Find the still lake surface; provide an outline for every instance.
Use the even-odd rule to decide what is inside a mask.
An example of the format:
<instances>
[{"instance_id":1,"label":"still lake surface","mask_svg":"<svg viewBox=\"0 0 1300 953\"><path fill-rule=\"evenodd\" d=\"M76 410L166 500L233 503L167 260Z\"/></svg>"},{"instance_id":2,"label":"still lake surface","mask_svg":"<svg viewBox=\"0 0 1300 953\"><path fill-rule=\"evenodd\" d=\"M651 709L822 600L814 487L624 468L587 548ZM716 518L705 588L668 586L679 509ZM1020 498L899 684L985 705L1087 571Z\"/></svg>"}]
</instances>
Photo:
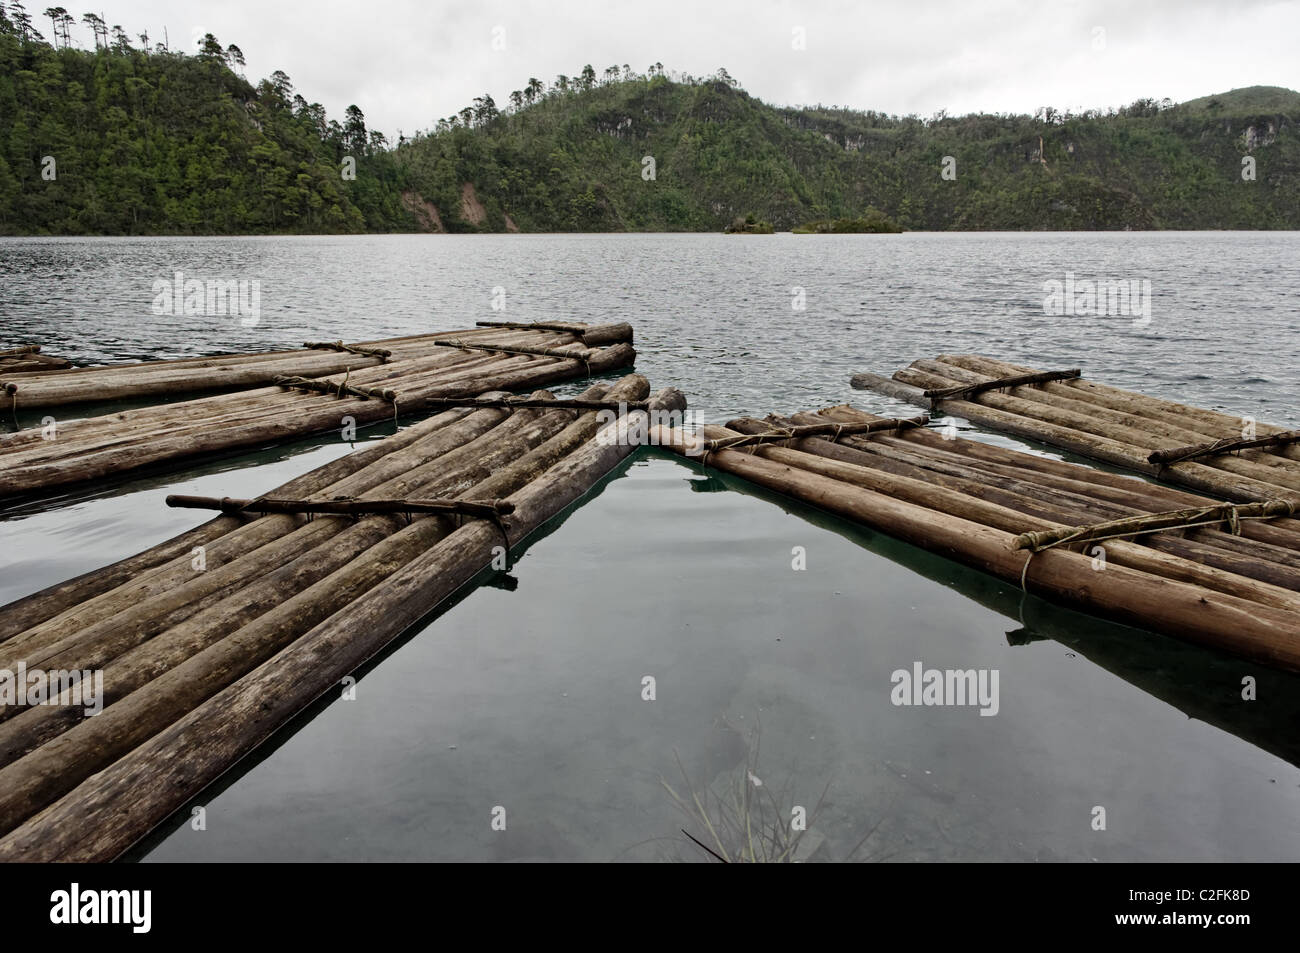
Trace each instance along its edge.
<instances>
[{"instance_id":1,"label":"still lake surface","mask_svg":"<svg viewBox=\"0 0 1300 953\"><path fill-rule=\"evenodd\" d=\"M702 832L665 789L759 794L763 820L787 824L798 805L812 817L803 850L816 858L918 860L1298 860L1300 847L1300 682L1221 655L1054 607L984 575L649 449L607 479L588 501L530 541L503 584L476 587L402 639L359 676L355 700L324 699L200 798L208 829L193 831L188 807L131 855L140 860L341 859L599 860L708 859L678 831ZM701 420L802 410L846 401L888 413L917 410L849 387L853 372L885 373L938 352L980 352L1039 367L1080 367L1098 380L1269 422L1300 427L1300 233L1053 233L872 236L426 236L170 239L0 239L0 347L31 341L84 364L296 346L305 339L361 340L465 327L480 319L630 321L636 326L639 373L684 391ZM131 554L196 524L195 514L163 507L167 492L255 496L352 448L322 437L0 509L0 604ZM920 661L927 667L998 670L1000 711L893 706L890 674ZM155 315L153 283L191 277L258 281L260 316L252 327L233 317ZM1045 315L1044 281L1149 280L1152 318ZM1259 701L1241 701L1243 676L1259 678ZM808 571L791 571L793 546L806 547ZM1026 445L966 427L968 435L1009 446ZM643 700L643 677L655 677L655 700ZM505 808L506 831L491 828L495 808ZM1105 808L1106 830L1093 830L1095 807Z\"/></svg>"}]
</instances>

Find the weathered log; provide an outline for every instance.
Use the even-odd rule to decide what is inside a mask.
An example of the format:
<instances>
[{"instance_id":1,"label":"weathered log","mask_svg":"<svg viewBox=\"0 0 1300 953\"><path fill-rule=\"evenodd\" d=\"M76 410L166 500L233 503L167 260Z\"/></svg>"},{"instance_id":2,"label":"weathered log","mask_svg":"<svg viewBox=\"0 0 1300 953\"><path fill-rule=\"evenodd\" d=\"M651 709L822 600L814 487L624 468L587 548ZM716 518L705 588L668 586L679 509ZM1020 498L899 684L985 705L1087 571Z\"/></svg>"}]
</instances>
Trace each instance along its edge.
<instances>
[{"instance_id":1,"label":"weathered log","mask_svg":"<svg viewBox=\"0 0 1300 953\"><path fill-rule=\"evenodd\" d=\"M559 344L573 338L572 334L541 331L504 332L492 329L475 329L395 338L352 345L355 349L390 352L391 360L372 354L330 350L290 350L79 368L58 374L32 374L14 378L20 388L19 409L33 409L88 402L146 398L263 387L282 376L314 377L383 366L385 362L401 364L433 354L435 340L453 337L471 340L486 336L504 344L535 345Z\"/></svg>"},{"instance_id":2,"label":"weathered log","mask_svg":"<svg viewBox=\"0 0 1300 953\"><path fill-rule=\"evenodd\" d=\"M0 350L0 358L39 353L41 350L41 345L25 345L7 349Z\"/></svg>"},{"instance_id":3,"label":"weathered log","mask_svg":"<svg viewBox=\"0 0 1300 953\"><path fill-rule=\"evenodd\" d=\"M243 524L237 517L221 516L193 530L127 559L37 592L0 609L0 643L28 628L51 619L72 606L85 607L93 600L125 583L144 580L178 562L188 565L193 549L233 532ZM394 459L396 452L463 418L470 411L462 410L440 414L356 450L301 476L278 488L277 492L287 495L310 495L337 485L346 478L376 463L381 458ZM359 492L366 488L350 485L348 492Z\"/></svg>"},{"instance_id":4,"label":"weathered log","mask_svg":"<svg viewBox=\"0 0 1300 953\"><path fill-rule=\"evenodd\" d=\"M1081 369L1041 372L997 378L968 384L929 389L924 392L926 397L932 399L959 398L970 398L989 391L1077 378L1081 375Z\"/></svg>"},{"instance_id":5,"label":"weathered log","mask_svg":"<svg viewBox=\"0 0 1300 953\"><path fill-rule=\"evenodd\" d=\"M1041 390L1048 393L1058 393L1093 405L1120 410L1137 417L1185 426L1192 425L1212 438L1243 437L1244 418L1105 385L1085 378L1071 381L1044 385ZM997 374L1029 372L1033 369L977 355L941 355L939 360L985 373ZM1253 428L1256 433L1263 435L1285 432L1287 428L1255 421ZM1300 461L1300 448L1293 445L1280 448L1277 455L1293 461Z\"/></svg>"},{"instance_id":6,"label":"weathered log","mask_svg":"<svg viewBox=\"0 0 1300 953\"><path fill-rule=\"evenodd\" d=\"M316 501L265 497L254 499L219 498L171 494L164 499L168 507L219 510L226 513L254 513L359 515L421 513L457 514L482 518L494 518L513 513L513 505L504 501L435 500L431 499L376 500L338 499Z\"/></svg>"},{"instance_id":7,"label":"weathered log","mask_svg":"<svg viewBox=\"0 0 1300 953\"><path fill-rule=\"evenodd\" d=\"M1211 443L1152 451L1147 460L1152 463L1163 464L1175 463L1207 456L1214 456L1249 449L1286 445L1300 441L1300 430L1252 439L1237 439L1225 438Z\"/></svg>"},{"instance_id":8,"label":"weathered log","mask_svg":"<svg viewBox=\"0 0 1300 953\"><path fill-rule=\"evenodd\" d=\"M1124 441L1141 450L1148 450L1153 443L1169 443L1174 440L1197 445L1213 440L1212 436L1203 425L1190 418L1177 420L1156 419L1078 399L1079 394L1067 397L1036 388L1019 390L1013 396L1024 400L1016 409L989 399L986 403L1017 410L1026 416L1069 425L1082 431ZM1223 457L1206 461L1211 467L1300 491L1300 463L1269 453L1251 453L1241 457ZM921 360L913 362L912 369L961 380L982 379L984 375L942 362Z\"/></svg>"},{"instance_id":9,"label":"weathered log","mask_svg":"<svg viewBox=\"0 0 1300 953\"><path fill-rule=\"evenodd\" d=\"M606 346L622 342L631 344L634 339L634 332L631 324L623 322L589 326L581 331L578 336L582 343L589 347Z\"/></svg>"},{"instance_id":10,"label":"weathered log","mask_svg":"<svg viewBox=\"0 0 1300 953\"><path fill-rule=\"evenodd\" d=\"M594 352L590 350L578 351L567 351L556 348L509 346L487 342L468 342L462 338L454 340L433 342L439 346L452 347L464 350L470 349L492 351L509 354L527 355L553 357L590 363Z\"/></svg>"},{"instance_id":11,"label":"weathered log","mask_svg":"<svg viewBox=\"0 0 1300 953\"><path fill-rule=\"evenodd\" d=\"M866 443L849 436L843 443L850 448L860 448L874 456L883 455L935 471L966 478L961 491L989 499L1014 498L1013 507L1071 526L1085 519L1096 521L1170 509L1209 505L1215 501L1133 478L1115 475L963 439L941 439L934 431L910 430L897 437L877 437ZM1246 521L1239 524L1240 538L1212 528L1189 531L1185 537L1148 537L1145 544L1234 573L1300 591L1300 523L1280 519L1272 522ZM842 405L813 414L795 414L794 422L831 418L851 422L873 416Z\"/></svg>"},{"instance_id":12,"label":"weathered log","mask_svg":"<svg viewBox=\"0 0 1300 953\"><path fill-rule=\"evenodd\" d=\"M580 338L583 344L591 347L622 342L632 343L633 339L633 326L624 322L600 325L584 325L579 323L545 322L477 321L476 326L488 328L529 329L546 330L572 334Z\"/></svg>"},{"instance_id":13,"label":"weathered log","mask_svg":"<svg viewBox=\"0 0 1300 953\"><path fill-rule=\"evenodd\" d=\"M1018 413L971 401L946 400L940 402L942 411L991 429L1055 447L1142 473L1169 479L1196 490L1243 502L1276 497L1293 498L1273 483L1235 475L1191 461L1177 464L1161 470L1146 460L1148 450L1044 420L1026 418ZM896 397L907 395L912 401L925 400L922 387L894 381L889 388L880 387L880 392ZM877 389L872 375L859 375L855 378L871 389Z\"/></svg>"},{"instance_id":14,"label":"weathered log","mask_svg":"<svg viewBox=\"0 0 1300 953\"><path fill-rule=\"evenodd\" d=\"M506 397L496 398L471 396L463 398L430 398L425 405L427 409L466 407L470 408L491 407L510 409L515 408L605 410L624 412L636 410L648 410L650 405L647 401L617 401L576 398L559 398L537 399L521 397Z\"/></svg>"},{"instance_id":15,"label":"weathered log","mask_svg":"<svg viewBox=\"0 0 1300 953\"><path fill-rule=\"evenodd\" d=\"M368 347L357 345L347 345L341 340L331 342L304 342L302 346L307 349L330 350L380 358L381 362L392 356L392 351L388 349Z\"/></svg>"},{"instance_id":16,"label":"weathered log","mask_svg":"<svg viewBox=\"0 0 1300 953\"><path fill-rule=\"evenodd\" d=\"M815 438L797 441L792 453L781 453L778 448L765 448L761 455L785 463L1013 533L1021 533L1032 527L1045 531L1068 528L1068 521L1089 511L1074 501L1072 509L1043 502L1041 492L1036 496L1007 489L1009 480L993 487L971 479L941 475L908 463L905 459L874 443L870 453ZM1176 541L1167 552L1158 552L1145 546L1119 541L1107 544L1108 559L1123 565L1300 613L1300 597L1294 588L1300 584L1300 571L1285 572L1258 559L1220 559L1224 565L1209 565L1186 541ZM727 428L747 433L764 423L743 418L730 423ZM809 455L827 458L835 464L809 460ZM706 436L720 432L714 428L704 427Z\"/></svg>"},{"instance_id":17,"label":"weathered log","mask_svg":"<svg viewBox=\"0 0 1300 953\"><path fill-rule=\"evenodd\" d=\"M907 385L875 373L865 372L853 375L850 382L853 388L863 390L871 390L889 397L929 409L933 407L934 401L926 397L923 388Z\"/></svg>"},{"instance_id":18,"label":"weathered log","mask_svg":"<svg viewBox=\"0 0 1300 953\"><path fill-rule=\"evenodd\" d=\"M1065 542L1081 542L1101 539L1128 538L1149 533L1223 523L1235 527L1240 519L1269 519L1295 516L1300 504L1283 501L1265 501L1248 504L1219 504L1164 513L1148 514L1086 526L1068 527L1058 530L1022 534L1015 540L1015 548L1038 552Z\"/></svg>"},{"instance_id":19,"label":"weathered log","mask_svg":"<svg viewBox=\"0 0 1300 953\"><path fill-rule=\"evenodd\" d=\"M736 449L768 443L788 442L812 436L827 436L833 441L852 435L864 435L924 426L929 422L929 417L919 416L912 418L888 418L859 423L822 423L803 425L794 424L773 430L751 430L705 442L703 446L706 454L718 449Z\"/></svg>"},{"instance_id":20,"label":"weathered log","mask_svg":"<svg viewBox=\"0 0 1300 953\"><path fill-rule=\"evenodd\" d=\"M361 387L344 382L335 382L295 377L280 377L273 382L280 388L306 390L326 394L331 394L340 398L347 396L356 396L366 400L373 397L396 403L398 396L397 392L391 389Z\"/></svg>"},{"instance_id":21,"label":"weathered log","mask_svg":"<svg viewBox=\"0 0 1300 953\"><path fill-rule=\"evenodd\" d=\"M8 468L0 496L14 495L125 472L178 459L338 429L346 416L359 426L390 418L396 413L419 413L437 399L474 397L488 390L516 390L568 379L581 372L575 365L527 355L485 357L481 363L439 369L404 382L396 407L349 396L333 400L270 389L233 395L230 400L207 398L207 404L177 404L164 409L129 412L131 425L123 431L113 419L97 418L67 429L71 435L48 441L7 441L0 436L0 456ZM628 343L588 352L582 368L595 375L632 364L636 353ZM397 363L373 370L378 379L392 379ZM189 414L192 418L182 426L177 418Z\"/></svg>"}]
</instances>

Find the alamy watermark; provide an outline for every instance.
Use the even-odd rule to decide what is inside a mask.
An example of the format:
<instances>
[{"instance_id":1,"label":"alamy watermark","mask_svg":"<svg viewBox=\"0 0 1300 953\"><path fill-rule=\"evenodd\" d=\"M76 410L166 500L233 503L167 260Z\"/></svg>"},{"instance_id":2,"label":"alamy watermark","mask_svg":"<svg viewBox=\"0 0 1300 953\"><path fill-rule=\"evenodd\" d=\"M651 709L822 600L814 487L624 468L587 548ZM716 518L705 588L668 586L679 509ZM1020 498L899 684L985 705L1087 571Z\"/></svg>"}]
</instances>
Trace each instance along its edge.
<instances>
[{"instance_id":1,"label":"alamy watermark","mask_svg":"<svg viewBox=\"0 0 1300 953\"><path fill-rule=\"evenodd\" d=\"M74 881L67 890L56 890L51 895L50 923L57 925L129 925L136 934L149 933L151 928L152 891L147 889L115 890L84 889Z\"/></svg>"},{"instance_id":2,"label":"alamy watermark","mask_svg":"<svg viewBox=\"0 0 1300 953\"><path fill-rule=\"evenodd\" d=\"M25 662L19 662L16 671L0 668L0 707L55 706L83 707L86 716L94 717L103 711L103 670L54 670L28 669Z\"/></svg>"},{"instance_id":3,"label":"alamy watermark","mask_svg":"<svg viewBox=\"0 0 1300 953\"><path fill-rule=\"evenodd\" d=\"M1000 709L999 690L999 670L979 669L955 670L925 669L921 661L916 661L911 670L903 669L895 670L891 676L891 702L896 706L978 706L980 716L995 716Z\"/></svg>"},{"instance_id":4,"label":"alamy watermark","mask_svg":"<svg viewBox=\"0 0 1300 953\"><path fill-rule=\"evenodd\" d=\"M598 445L640 446L645 445L658 446L678 433L696 434L701 423L693 410L677 410L655 409L629 414L626 401L620 401L618 411L611 408L598 410L597 416L598 430L596 441ZM701 441L686 441L686 456L701 456L705 448ZM627 427L611 426L625 416L627 420Z\"/></svg>"},{"instance_id":5,"label":"alamy watermark","mask_svg":"<svg viewBox=\"0 0 1300 953\"><path fill-rule=\"evenodd\" d=\"M154 296L152 311L154 315L225 317L237 317L243 327L254 327L260 322L260 281L256 279L215 279L185 278L183 272L176 271L172 279L158 279L153 282L152 291Z\"/></svg>"},{"instance_id":6,"label":"alamy watermark","mask_svg":"<svg viewBox=\"0 0 1300 953\"><path fill-rule=\"evenodd\" d=\"M1042 283L1044 313L1049 316L1132 316L1134 327L1144 327L1151 322L1152 304L1151 283L1149 279L1078 279L1073 272L1067 272L1064 281L1050 279Z\"/></svg>"}]
</instances>

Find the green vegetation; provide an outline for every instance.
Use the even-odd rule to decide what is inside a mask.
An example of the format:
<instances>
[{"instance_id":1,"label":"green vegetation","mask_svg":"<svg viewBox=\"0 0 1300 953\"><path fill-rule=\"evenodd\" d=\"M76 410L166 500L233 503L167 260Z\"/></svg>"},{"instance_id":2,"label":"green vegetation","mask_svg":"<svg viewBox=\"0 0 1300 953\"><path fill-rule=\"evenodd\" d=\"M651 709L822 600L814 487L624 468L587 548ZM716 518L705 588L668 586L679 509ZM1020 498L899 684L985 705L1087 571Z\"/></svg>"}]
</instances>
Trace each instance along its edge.
<instances>
[{"instance_id":1,"label":"green vegetation","mask_svg":"<svg viewBox=\"0 0 1300 953\"><path fill-rule=\"evenodd\" d=\"M744 217L738 217L722 230L727 234L773 234L774 230L770 222L757 220L751 212Z\"/></svg>"},{"instance_id":2,"label":"green vegetation","mask_svg":"<svg viewBox=\"0 0 1300 953\"><path fill-rule=\"evenodd\" d=\"M1071 114L1044 107L1035 115L895 116L822 106L773 107L749 96L723 69L706 79L667 73L660 63L639 74L626 65L525 83L501 109L489 94L392 147L353 105L340 124L297 92L282 71L254 85L242 77L243 55L208 34L193 55L182 55L85 14L95 34L94 50L75 49L66 34L73 17L61 8L45 10L55 42L46 42L20 2L0 0L0 234L207 234L392 231L719 231L744 214L781 230L843 231L883 219L907 229L1300 228L1300 93L1274 87L1251 87L1178 105L1146 98L1121 109Z\"/></svg>"},{"instance_id":3,"label":"green vegetation","mask_svg":"<svg viewBox=\"0 0 1300 953\"><path fill-rule=\"evenodd\" d=\"M859 219L840 218L832 221L824 220L811 222L795 227L792 231L796 234L837 234L860 233L900 233L904 230L894 221L877 209L872 208L867 210Z\"/></svg>"},{"instance_id":4,"label":"green vegetation","mask_svg":"<svg viewBox=\"0 0 1300 953\"><path fill-rule=\"evenodd\" d=\"M534 79L500 111L488 95L397 149L396 159L415 189L437 207L448 230L503 230L509 220L522 231L719 230L747 212L783 231L804 223L856 218L872 207L906 230L999 230L1204 228L1300 228L1300 94L1275 87L1253 87L1181 106L1146 98L1119 109L1074 114L1045 107L1035 115L899 116L826 107L773 107L749 96L723 69L710 78L670 75L657 63L643 75L623 66L559 77L550 85ZM486 213L475 223L461 214L461 190L470 181ZM1254 179L1243 179L1243 159L1253 159Z\"/></svg>"},{"instance_id":5,"label":"green vegetation","mask_svg":"<svg viewBox=\"0 0 1300 953\"><path fill-rule=\"evenodd\" d=\"M382 133L367 132L361 111L351 106L343 124L327 120L324 109L295 93L288 76L278 71L255 87L233 71L244 63L238 46L224 47L209 33L193 57L168 51L141 34L137 48L120 26L107 27L97 15L85 15L95 34L94 51L73 49L66 30L75 20L61 7L45 11L57 46L45 42L20 2L0 3L0 234L165 234L351 232L414 229L414 222L401 204L398 171ZM355 160L355 179L344 178L346 156Z\"/></svg>"}]
</instances>

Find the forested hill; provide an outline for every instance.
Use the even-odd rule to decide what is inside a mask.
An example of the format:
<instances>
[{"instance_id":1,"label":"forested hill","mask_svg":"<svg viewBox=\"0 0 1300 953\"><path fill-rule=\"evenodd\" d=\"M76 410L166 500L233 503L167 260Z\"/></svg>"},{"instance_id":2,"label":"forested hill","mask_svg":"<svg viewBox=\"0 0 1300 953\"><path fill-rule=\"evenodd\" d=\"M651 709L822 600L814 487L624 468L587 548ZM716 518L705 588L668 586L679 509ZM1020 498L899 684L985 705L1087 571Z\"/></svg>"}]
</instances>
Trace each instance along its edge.
<instances>
[{"instance_id":1,"label":"forested hill","mask_svg":"<svg viewBox=\"0 0 1300 953\"><path fill-rule=\"evenodd\" d=\"M747 95L724 72L705 80L676 81L656 69L641 77L610 69L603 80L561 77L502 114L484 99L397 150L397 160L413 186L439 210L445 226L554 230L716 229L749 212L783 230L808 220L859 216L870 206L884 211L908 229L1300 228L1300 93L1274 87L1256 87L1179 105L1144 99L1120 110L1071 115L1044 108L1037 116L896 117L837 108L776 108ZM463 200L472 182L480 209Z\"/></svg>"},{"instance_id":2,"label":"forested hill","mask_svg":"<svg viewBox=\"0 0 1300 953\"><path fill-rule=\"evenodd\" d=\"M399 176L382 135L367 132L361 112L351 108L343 124L328 120L322 107L295 93L288 75L278 72L254 86L242 77L243 55L236 46L223 47L209 34L195 55L181 55L87 15L97 39L94 51L47 42L20 3L0 1L0 234L205 234L388 231L416 227L400 201ZM44 24L54 40L73 19L65 11ZM355 159L355 179L344 179L344 157Z\"/></svg>"},{"instance_id":3,"label":"forested hill","mask_svg":"<svg viewBox=\"0 0 1300 953\"><path fill-rule=\"evenodd\" d=\"M297 91L282 71L254 84L244 78L241 51L207 35L194 55L179 54L86 14L96 48L79 50L66 39L71 15L51 7L42 26L18 3L0 0L0 234L211 234L395 231L501 231L720 230L738 216L753 215L783 230L810 220L859 217L873 207L916 229L1300 228L1300 93L1275 87L1253 87L1181 104L1143 100L1117 110L1074 115L1044 108L1035 116L896 117L832 107L773 107L749 96L723 70L705 79L666 73L658 63L642 75L624 66L529 82L499 105L488 94L412 139L391 144L352 106L339 123Z\"/></svg>"}]
</instances>

